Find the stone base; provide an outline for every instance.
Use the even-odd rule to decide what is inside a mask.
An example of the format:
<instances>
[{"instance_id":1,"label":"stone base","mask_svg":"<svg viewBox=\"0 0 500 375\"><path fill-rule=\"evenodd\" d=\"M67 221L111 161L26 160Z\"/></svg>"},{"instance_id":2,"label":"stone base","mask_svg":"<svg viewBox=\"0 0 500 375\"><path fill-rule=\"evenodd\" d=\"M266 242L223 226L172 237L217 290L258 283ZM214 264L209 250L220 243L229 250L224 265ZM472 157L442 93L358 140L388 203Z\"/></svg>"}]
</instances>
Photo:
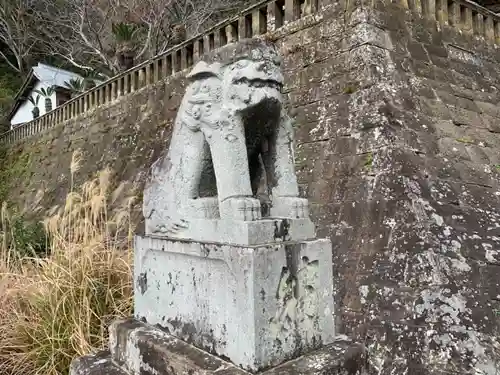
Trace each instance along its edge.
<instances>
[{"instance_id":1,"label":"stone base","mask_svg":"<svg viewBox=\"0 0 500 375\"><path fill-rule=\"evenodd\" d=\"M143 374L154 375L216 374L223 375L249 375L250 373L239 368L233 364L184 342L170 335L159 329L134 320L116 321L110 329L110 352L102 352L95 355L78 358L71 363L70 375L122 375ZM346 337L337 337L332 344L291 361L286 362L278 366L258 373L264 375L300 374L307 375L328 374L351 375L368 375L368 363L365 349L362 345L353 343Z\"/></svg>"},{"instance_id":2,"label":"stone base","mask_svg":"<svg viewBox=\"0 0 500 375\"><path fill-rule=\"evenodd\" d=\"M135 314L138 319L163 328L171 334L197 347L227 358L238 366L252 372L282 363L287 360L332 342L334 335L332 257L332 247L329 240L321 240L254 246L241 246L178 241L148 237L135 237Z\"/></svg>"},{"instance_id":3,"label":"stone base","mask_svg":"<svg viewBox=\"0 0 500 375\"><path fill-rule=\"evenodd\" d=\"M107 351L102 351L94 355L88 355L74 359L71 364L70 369L70 375L129 375L128 372L120 367L112 361L110 353Z\"/></svg>"},{"instance_id":4,"label":"stone base","mask_svg":"<svg viewBox=\"0 0 500 375\"><path fill-rule=\"evenodd\" d=\"M276 218L274 219L265 219L253 221L246 221L215 219L190 219L188 227L176 233L170 233L167 237L171 239L221 243L237 245L256 245L290 241L301 241L310 240L315 238L315 227L311 220L307 218L299 219L286 219ZM146 231L146 235L150 235Z\"/></svg>"}]
</instances>

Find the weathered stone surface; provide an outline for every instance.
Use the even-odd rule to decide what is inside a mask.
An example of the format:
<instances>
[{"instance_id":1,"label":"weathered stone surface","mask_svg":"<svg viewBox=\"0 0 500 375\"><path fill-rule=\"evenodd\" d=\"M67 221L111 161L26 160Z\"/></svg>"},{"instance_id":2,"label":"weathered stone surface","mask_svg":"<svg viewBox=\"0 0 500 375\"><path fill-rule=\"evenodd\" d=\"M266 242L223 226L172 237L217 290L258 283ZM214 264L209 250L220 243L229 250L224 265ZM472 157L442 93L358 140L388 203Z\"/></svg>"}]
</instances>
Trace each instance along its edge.
<instances>
[{"instance_id":1,"label":"weathered stone surface","mask_svg":"<svg viewBox=\"0 0 500 375\"><path fill-rule=\"evenodd\" d=\"M209 353L201 350L157 328L134 321L117 321L111 326L110 336L115 343L119 341L125 344L113 347L111 358L122 366L130 374L140 374L144 373L161 375L202 374L246 375L250 374L231 363ZM257 373L264 375L298 374L305 375L333 374L344 375L364 375L369 373L368 358L366 350L362 345L354 343L343 336L336 338L332 344L271 369ZM122 361L123 358L135 358L135 361Z\"/></svg>"},{"instance_id":2,"label":"weathered stone surface","mask_svg":"<svg viewBox=\"0 0 500 375\"><path fill-rule=\"evenodd\" d=\"M295 109L296 163L301 195L311 201L311 217L317 225L318 236L331 238L334 250L335 304L339 313L338 328L366 343L371 361L379 374L407 373L496 374L500 333L496 311L500 310L500 277L496 266L499 232L500 182L500 136L490 124L499 102L499 49L452 27L429 22L395 3L377 1L377 11L355 1L348 13L339 1L313 23L301 25L302 29L280 29L276 44L283 50L285 87L290 84L287 98L288 108ZM76 186L103 166L110 165L117 171L116 180L141 189L148 169L167 147L175 115L187 81L182 73L155 86L146 88L45 134L9 151L6 163L12 165L29 155L30 164L26 173L9 186L15 200L28 212L40 215L61 202L67 190L71 152L77 148L83 148L85 161L75 178ZM363 44L361 35L355 36L361 45L350 50L342 47L351 37L351 27L361 22L370 23L387 33L379 47ZM457 106L478 115L460 116L460 126L454 124L444 95L469 99ZM321 49L321 63L314 61L310 49ZM327 69L328 62L345 64L345 68ZM386 35L391 39L392 50L384 51ZM312 74L312 83L300 72L307 68ZM476 127L478 117L487 127ZM470 110L471 100L480 111ZM325 68L325 80L317 71ZM448 61L444 57L443 46L447 49Z\"/></svg>"},{"instance_id":3,"label":"weathered stone surface","mask_svg":"<svg viewBox=\"0 0 500 375\"><path fill-rule=\"evenodd\" d=\"M225 219L201 219L193 218L189 220L189 226L181 231L182 233L171 234L167 237L178 239L188 239L194 241L224 243L236 245L250 245L267 244L276 242L299 241L310 240L316 238L315 233L315 227L309 218L295 219L265 219L248 221Z\"/></svg>"},{"instance_id":4,"label":"weathered stone surface","mask_svg":"<svg viewBox=\"0 0 500 375\"><path fill-rule=\"evenodd\" d=\"M329 240L320 240L297 243L274 244L250 247L175 241L159 238L137 237L135 244L134 284L135 302L134 312L136 317L150 324L161 326L171 334L210 352L226 357L239 366L254 371L281 363L288 359L330 343L334 336L333 285L331 244Z\"/></svg>"},{"instance_id":5,"label":"weathered stone surface","mask_svg":"<svg viewBox=\"0 0 500 375\"><path fill-rule=\"evenodd\" d=\"M330 343L334 338L333 284L331 242L327 240L297 241L314 239L315 231L309 216L308 201L300 196L295 170L291 122L283 106L281 60L275 48L258 40L244 40L224 47L203 58L188 75L191 80L179 109L168 154L154 163L151 178L146 185L144 195L145 237L137 236L134 248L135 296L135 316L150 324L155 324L199 348L227 358L240 367L253 372L279 364ZM142 356L132 351L121 359L125 364L140 362ZM141 372L136 365L127 367L131 372ZM155 338L151 337L144 345L153 346ZM126 344L112 345L119 349Z\"/></svg>"},{"instance_id":6,"label":"weathered stone surface","mask_svg":"<svg viewBox=\"0 0 500 375\"><path fill-rule=\"evenodd\" d=\"M111 354L110 359L119 365L129 374L140 374L144 373L162 375L166 374L173 375L180 374L227 374L242 375L248 373L234 365L184 342L175 337L168 334L160 329L149 326L134 320L116 321L110 327Z\"/></svg>"},{"instance_id":7,"label":"weathered stone surface","mask_svg":"<svg viewBox=\"0 0 500 375\"><path fill-rule=\"evenodd\" d=\"M359 375L372 374L373 370L370 366L368 360L368 354L364 345L353 343L345 337L338 337L335 342L323 348L277 367L266 371L261 374L266 375L300 375L312 374L317 375L323 374L348 375Z\"/></svg>"},{"instance_id":8,"label":"weathered stone surface","mask_svg":"<svg viewBox=\"0 0 500 375\"><path fill-rule=\"evenodd\" d=\"M229 243L236 243L241 236L244 245L260 237L263 243L271 241L274 224L269 221L266 229L253 228L241 231L233 230L233 224L256 221L266 216L308 220L308 201L299 197L292 150L293 132L290 119L283 105L282 91L283 77L281 70L282 60L275 47L258 39L249 39L230 44L207 55L187 74L191 82L181 103L175 123L168 153L153 164L151 178L146 185L144 193L144 215L146 222L146 234L165 235L174 238L218 242L225 242L226 233L234 234ZM265 201L261 202L257 196L261 190L266 197L270 207L264 208ZM297 240L314 237L314 231L309 230L307 236L298 236ZM263 227L265 222L259 222Z\"/></svg>"},{"instance_id":9,"label":"weathered stone surface","mask_svg":"<svg viewBox=\"0 0 500 375\"><path fill-rule=\"evenodd\" d=\"M110 352L104 351L94 355L90 355L83 357L78 358L72 361L70 370L69 375L128 375L128 373L122 369L113 362L111 358Z\"/></svg>"}]
</instances>

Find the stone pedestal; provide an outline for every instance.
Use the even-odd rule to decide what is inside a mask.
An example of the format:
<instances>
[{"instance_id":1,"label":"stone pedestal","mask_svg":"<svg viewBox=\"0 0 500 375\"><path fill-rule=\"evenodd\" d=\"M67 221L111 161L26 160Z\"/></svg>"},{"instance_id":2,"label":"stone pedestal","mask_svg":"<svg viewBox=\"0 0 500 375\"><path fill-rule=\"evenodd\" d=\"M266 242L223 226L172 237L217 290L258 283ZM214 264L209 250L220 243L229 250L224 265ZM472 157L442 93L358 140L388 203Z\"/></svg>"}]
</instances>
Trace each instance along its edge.
<instances>
[{"instance_id":1,"label":"stone pedestal","mask_svg":"<svg viewBox=\"0 0 500 375\"><path fill-rule=\"evenodd\" d=\"M153 375L183 375L188 374L219 375L250 375L252 374L219 357L201 350L155 327L140 322L136 320L114 321L110 328L110 350L78 358L71 363L70 375L130 375L134 374ZM261 375L317 375L321 374L356 375L376 374L376 371L369 371L366 348L362 345L353 342L343 335L335 338L334 342L317 350L259 373Z\"/></svg>"},{"instance_id":2,"label":"stone pedestal","mask_svg":"<svg viewBox=\"0 0 500 375\"><path fill-rule=\"evenodd\" d=\"M332 248L330 240L299 241L250 246L183 241L149 237L135 237L135 314L137 319L161 327L170 334L201 349L228 359L242 368L254 372L260 369L276 365L333 341L334 335L332 257Z\"/></svg>"},{"instance_id":3,"label":"stone pedestal","mask_svg":"<svg viewBox=\"0 0 500 375\"><path fill-rule=\"evenodd\" d=\"M145 237L135 237L134 282L135 320L114 322L110 330L110 352L75 360L70 375L122 375L143 374L154 375L199 374L347 374L363 373L364 350L350 350L350 344L335 345L332 261L332 246L328 239L316 239L315 228L309 217L309 202L301 196L294 165L293 126L283 101L281 59L275 46L261 40L241 40L230 44L198 63L187 77L189 82L175 121L168 152L154 163L144 191Z\"/></svg>"},{"instance_id":4,"label":"stone pedestal","mask_svg":"<svg viewBox=\"0 0 500 375\"><path fill-rule=\"evenodd\" d=\"M172 239L206 242L210 242L240 245L255 245L284 242L289 241L300 241L311 240L316 238L314 223L308 218L293 219L285 218L267 218L254 221L246 221L230 219L190 219L189 226L185 229L176 233L171 233L167 236ZM155 235L150 233L145 233L148 235Z\"/></svg>"}]
</instances>

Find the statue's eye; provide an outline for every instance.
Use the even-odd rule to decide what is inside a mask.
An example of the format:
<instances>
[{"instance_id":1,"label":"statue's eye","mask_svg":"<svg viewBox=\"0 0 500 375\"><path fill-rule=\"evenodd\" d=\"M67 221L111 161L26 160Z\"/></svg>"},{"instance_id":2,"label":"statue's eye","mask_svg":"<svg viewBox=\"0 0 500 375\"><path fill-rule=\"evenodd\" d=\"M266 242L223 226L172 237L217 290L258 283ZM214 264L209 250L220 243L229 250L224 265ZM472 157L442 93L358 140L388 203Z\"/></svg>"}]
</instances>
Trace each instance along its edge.
<instances>
[{"instance_id":1,"label":"statue's eye","mask_svg":"<svg viewBox=\"0 0 500 375\"><path fill-rule=\"evenodd\" d=\"M191 84L191 88L195 94L196 93L200 90L200 82L198 81L196 81Z\"/></svg>"}]
</instances>

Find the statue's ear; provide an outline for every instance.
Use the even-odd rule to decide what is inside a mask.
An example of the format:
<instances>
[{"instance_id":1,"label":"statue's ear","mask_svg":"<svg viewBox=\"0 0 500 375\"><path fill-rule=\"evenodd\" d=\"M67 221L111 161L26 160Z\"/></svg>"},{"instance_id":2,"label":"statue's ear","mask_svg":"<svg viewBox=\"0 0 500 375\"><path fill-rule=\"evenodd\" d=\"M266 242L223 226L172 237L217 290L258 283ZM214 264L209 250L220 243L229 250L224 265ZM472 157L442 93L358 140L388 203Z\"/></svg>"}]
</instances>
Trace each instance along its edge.
<instances>
[{"instance_id":1,"label":"statue's ear","mask_svg":"<svg viewBox=\"0 0 500 375\"><path fill-rule=\"evenodd\" d=\"M188 79L192 81L212 77L216 77L220 78L221 68L221 64L216 62L216 63L209 64L203 61L198 62L187 76Z\"/></svg>"}]
</instances>

